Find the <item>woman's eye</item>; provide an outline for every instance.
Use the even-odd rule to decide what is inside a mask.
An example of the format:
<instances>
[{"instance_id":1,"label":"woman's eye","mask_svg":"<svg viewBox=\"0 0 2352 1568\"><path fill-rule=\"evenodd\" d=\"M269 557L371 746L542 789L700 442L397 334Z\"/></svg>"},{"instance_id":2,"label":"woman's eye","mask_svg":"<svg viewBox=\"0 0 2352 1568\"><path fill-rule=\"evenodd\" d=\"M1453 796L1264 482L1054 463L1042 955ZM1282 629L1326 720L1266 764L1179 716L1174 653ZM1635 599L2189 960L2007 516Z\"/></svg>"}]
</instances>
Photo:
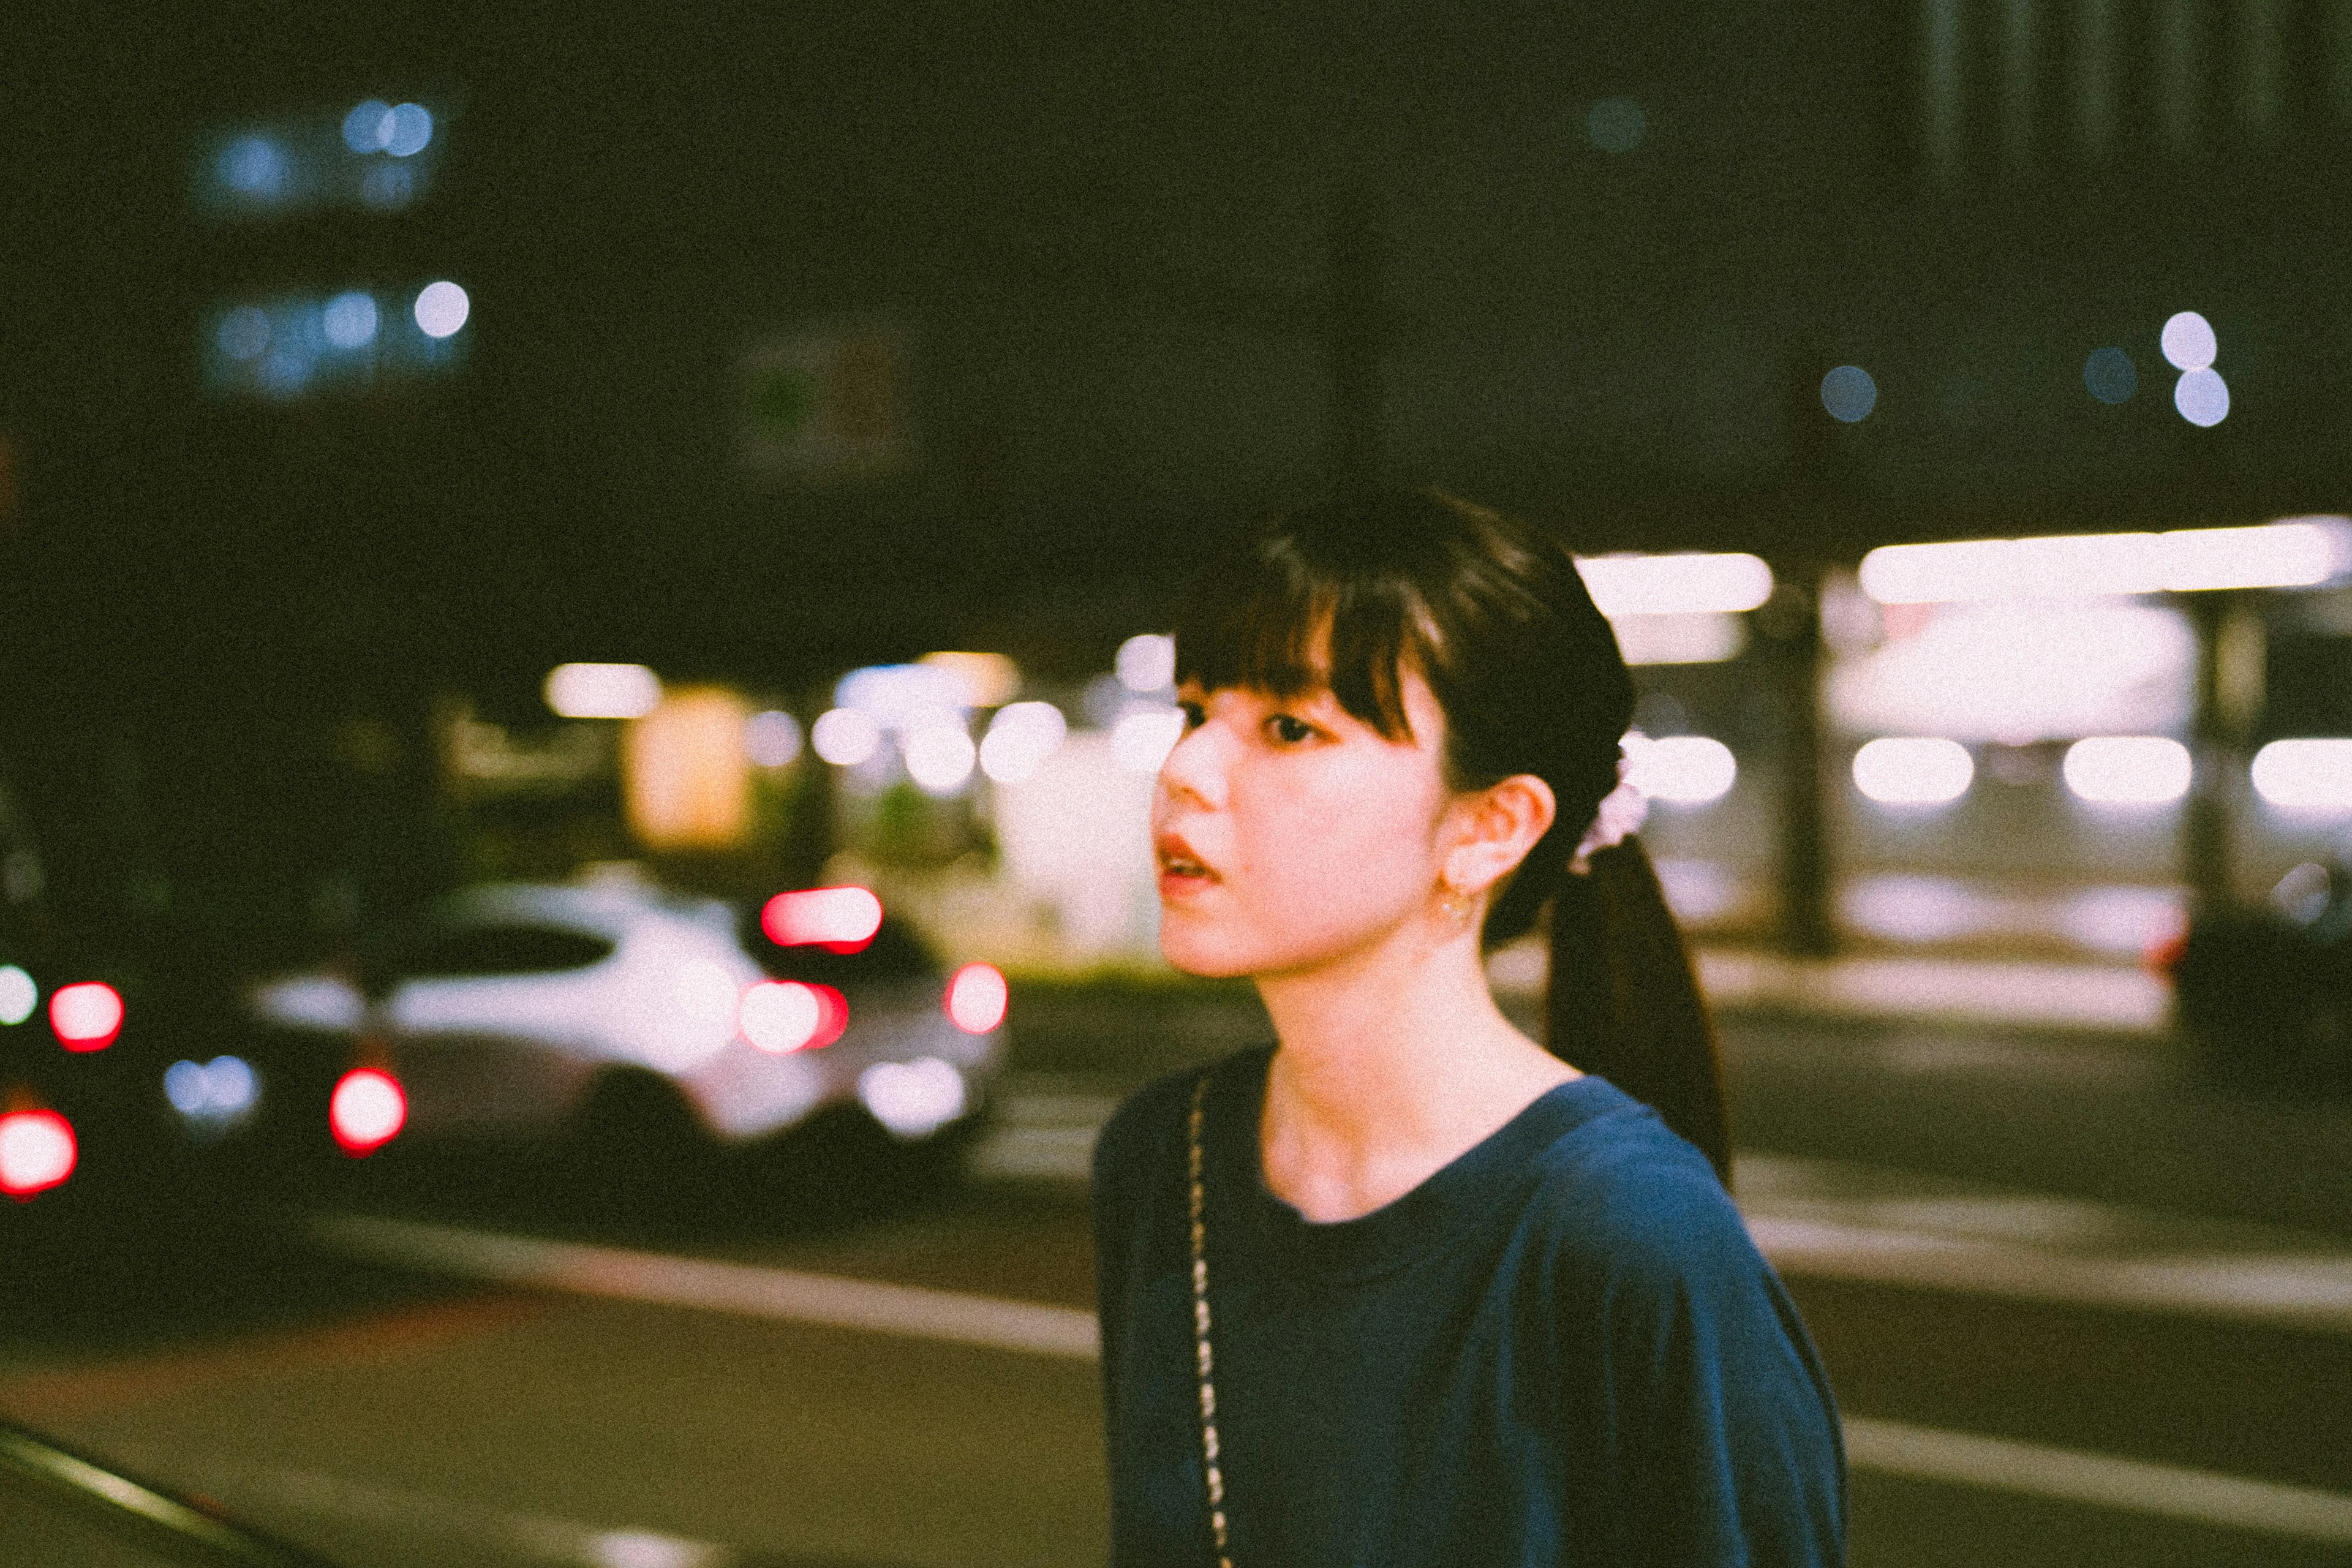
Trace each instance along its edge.
<instances>
[{"instance_id":1,"label":"woman's eye","mask_svg":"<svg viewBox=\"0 0 2352 1568\"><path fill-rule=\"evenodd\" d=\"M1185 728L1188 731L1198 727L1205 721L1205 711L1201 702L1182 701L1177 704L1183 717Z\"/></svg>"},{"instance_id":2,"label":"woman's eye","mask_svg":"<svg viewBox=\"0 0 2352 1568\"><path fill-rule=\"evenodd\" d=\"M1286 744L1297 744L1309 739L1315 733L1311 726L1288 714L1275 714L1267 720L1267 731L1278 741Z\"/></svg>"}]
</instances>

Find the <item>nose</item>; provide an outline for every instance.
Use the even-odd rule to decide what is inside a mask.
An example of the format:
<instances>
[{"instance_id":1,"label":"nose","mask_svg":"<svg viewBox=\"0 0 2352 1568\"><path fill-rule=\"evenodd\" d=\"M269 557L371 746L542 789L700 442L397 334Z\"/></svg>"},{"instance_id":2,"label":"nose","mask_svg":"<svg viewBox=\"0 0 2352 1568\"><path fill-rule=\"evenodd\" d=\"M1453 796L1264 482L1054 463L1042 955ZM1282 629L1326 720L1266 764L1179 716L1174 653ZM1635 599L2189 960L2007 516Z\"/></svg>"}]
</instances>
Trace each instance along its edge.
<instances>
[{"instance_id":1,"label":"nose","mask_svg":"<svg viewBox=\"0 0 2352 1568\"><path fill-rule=\"evenodd\" d=\"M1213 719L1185 731L1164 760L1156 780L1156 804L1209 810L1220 808L1224 801L1224 770L1215 735L1219 727Z\"/></svg>"}]
</instances>

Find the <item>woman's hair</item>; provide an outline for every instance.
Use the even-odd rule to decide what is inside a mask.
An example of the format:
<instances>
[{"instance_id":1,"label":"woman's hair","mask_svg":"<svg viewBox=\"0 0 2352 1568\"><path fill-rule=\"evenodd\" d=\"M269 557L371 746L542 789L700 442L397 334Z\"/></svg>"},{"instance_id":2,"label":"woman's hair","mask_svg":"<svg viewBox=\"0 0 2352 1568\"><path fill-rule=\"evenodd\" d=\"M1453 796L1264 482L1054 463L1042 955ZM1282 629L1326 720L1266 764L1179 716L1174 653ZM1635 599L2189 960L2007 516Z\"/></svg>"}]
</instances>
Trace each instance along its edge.
<instances>
[{"instance_id":1,"label":"woman's hair","mask_svg":"<svg viewBox=\"0 0 2352 1568\"><path fill-rule=\"evenodd\" d=\"M1566 544L1545 531L1433 489L1354 495L1273 517L1226 551L1198 582L1176 629L1177 677L1210 689L1241 687L1290 699L1327 686L1346 710L1392 741L1410 736L1400 681L1406 668L1423 674L1446 717L1445 782L1464 793L1525 773L1544 779L1557 800L1556 820L1493 899L1482 935L1490 949L1522 936L1549 918L1546 1044L1557 1055L1650 1104L1729 1180L1729 1142L1715 1037L1680 934L1638 837L1590 856L1590 874L1571 872L1570 859L1618 778L1622 739L1632 720L1635 689L1609 624L1594 605Z\"/></svg>"}]
</instances>

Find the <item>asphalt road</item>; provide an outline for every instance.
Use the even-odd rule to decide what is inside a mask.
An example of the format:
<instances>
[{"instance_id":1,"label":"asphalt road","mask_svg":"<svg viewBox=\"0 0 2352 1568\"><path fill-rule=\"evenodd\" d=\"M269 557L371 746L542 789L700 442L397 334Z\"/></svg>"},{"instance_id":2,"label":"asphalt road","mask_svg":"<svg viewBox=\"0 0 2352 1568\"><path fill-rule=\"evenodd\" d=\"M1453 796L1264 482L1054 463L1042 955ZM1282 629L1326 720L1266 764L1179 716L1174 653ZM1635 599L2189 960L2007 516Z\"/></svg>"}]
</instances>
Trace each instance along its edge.
<instances>
[{"instance_id":1,"label":"asphalt road","mask_svg":"<svg viewBox=\"0 0 2352 1568\"><path fill-rule=\"evenodd\" d=\"M472 1185L419 1166L286 1212L150 1214L118 1233L20 1247L0 1279L0 1412L192 1488L354 1565L566 1563L638 1568L694 1564L1099 1563L1105 1549L1097 1382L1084 1338L1092 1287L1083 1188L1066 1176L1099 1110L1134 1076L1235 1044L1250 1021L1219 1004L1087 1048L1083 1016L1034 1034L982 1179L922 1198L851 1205L769 1196L621 1220L550 1196L525 1170ZM1781 1262L1837 1384L1853 1454L1853 1561L1859 1565L2352 1563L2352 1261L2340 1192L2352 1137L2343 1109L2265 1100L2219 1089L2157 1047L1781 1024L1738 1026L1730 1044L1745 1138L1740 1188L1759 1237Z\"/></svg>"}]
</instances>

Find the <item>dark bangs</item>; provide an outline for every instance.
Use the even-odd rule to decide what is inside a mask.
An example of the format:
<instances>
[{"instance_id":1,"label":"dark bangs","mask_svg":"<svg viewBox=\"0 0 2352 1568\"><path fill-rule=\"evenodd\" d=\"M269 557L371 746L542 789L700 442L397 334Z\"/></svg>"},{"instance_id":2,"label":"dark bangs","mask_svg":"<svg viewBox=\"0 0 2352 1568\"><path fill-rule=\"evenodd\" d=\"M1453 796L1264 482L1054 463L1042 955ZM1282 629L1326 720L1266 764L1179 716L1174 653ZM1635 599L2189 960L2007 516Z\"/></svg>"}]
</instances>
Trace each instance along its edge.
<instances>
[{"instance_id":1,"label":"dark bangs","mask_svg":"<svg viewBox=\"0 0 2352 1568\"><path fill-rule=\"evenodd\" d=\"M1411 737L1399 679L1402 668L1431 672L1438 651L1430 609L1408 572L1367 540L1346 541L1312 512L1286 517L1280 530L1261 532L1225 552L1198 581L1176 627L1177 679L1211 690L1239 687L1289 700L1328 688L1344 710L1393 742Z\"/></svg>"}]
</instances>

